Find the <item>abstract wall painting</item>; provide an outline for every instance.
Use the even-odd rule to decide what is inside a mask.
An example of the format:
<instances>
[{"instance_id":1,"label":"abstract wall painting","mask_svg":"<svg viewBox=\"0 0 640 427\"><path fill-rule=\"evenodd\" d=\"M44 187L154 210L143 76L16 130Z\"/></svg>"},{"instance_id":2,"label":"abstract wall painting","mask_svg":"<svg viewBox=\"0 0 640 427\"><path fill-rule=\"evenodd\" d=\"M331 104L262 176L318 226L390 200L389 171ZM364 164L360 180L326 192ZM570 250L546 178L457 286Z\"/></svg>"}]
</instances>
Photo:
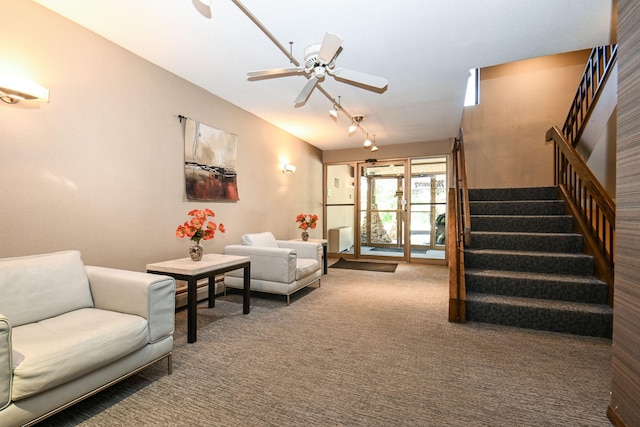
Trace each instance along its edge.
<instances>
[{"instance_id":1,"label":"abstract wall painting","mask_svg":"<svg viewBox=\"0 0 640 427\"><path fill-rule=\"evenodd\" d=\"M186 117L185 134L185 147L184 154L186 190L187 198L191 200L208 201L239 201L236 170L236 153L238 136L203 124Z\"/></svg>"}]
</instances>

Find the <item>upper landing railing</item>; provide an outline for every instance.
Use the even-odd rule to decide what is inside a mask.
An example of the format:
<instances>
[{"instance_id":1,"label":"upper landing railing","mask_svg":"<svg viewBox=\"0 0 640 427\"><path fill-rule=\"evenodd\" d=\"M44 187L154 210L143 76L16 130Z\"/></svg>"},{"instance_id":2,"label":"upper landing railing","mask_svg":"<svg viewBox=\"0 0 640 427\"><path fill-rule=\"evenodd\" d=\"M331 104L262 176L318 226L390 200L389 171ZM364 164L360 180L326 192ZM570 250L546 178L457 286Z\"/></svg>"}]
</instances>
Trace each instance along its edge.
<instances>
[{"instance_id":1,"label":"upper landing railing","mask_svg":"<svg viewBox=\"0 0 640 427\"><path fill-rule=\"evenodd\" d=\"M562 135L574 148L581 137L585 125L588 120L600 93L600 89L604 84L612 69L616 59L617 45L613 44L608 46L596 47L592 51L584 71L582 79L579 85L562 130Z\"/></svg>"}]
</instances>

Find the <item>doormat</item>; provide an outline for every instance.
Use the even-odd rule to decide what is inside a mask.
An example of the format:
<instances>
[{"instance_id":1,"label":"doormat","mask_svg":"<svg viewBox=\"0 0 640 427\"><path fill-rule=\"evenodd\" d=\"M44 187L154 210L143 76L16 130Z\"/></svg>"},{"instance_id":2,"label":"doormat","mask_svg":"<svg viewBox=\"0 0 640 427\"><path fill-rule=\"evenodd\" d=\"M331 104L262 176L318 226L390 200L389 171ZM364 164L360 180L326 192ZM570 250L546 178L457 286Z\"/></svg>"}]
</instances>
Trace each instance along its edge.
<instances>
[{"instance_id":1,"label":"doormat","mask_svg":"<svg viewBox=\"0 0 640 427\"><path fill-rule=\"evenodd\" d=\"M350 269L355 270L360 270L382 272L387 272L391 273L395 272L398 264L396 263L383 263L373 262L351 261L345 259L341 257L338 261L330 266L330 268Z\"/></svg>"}]
</instances>

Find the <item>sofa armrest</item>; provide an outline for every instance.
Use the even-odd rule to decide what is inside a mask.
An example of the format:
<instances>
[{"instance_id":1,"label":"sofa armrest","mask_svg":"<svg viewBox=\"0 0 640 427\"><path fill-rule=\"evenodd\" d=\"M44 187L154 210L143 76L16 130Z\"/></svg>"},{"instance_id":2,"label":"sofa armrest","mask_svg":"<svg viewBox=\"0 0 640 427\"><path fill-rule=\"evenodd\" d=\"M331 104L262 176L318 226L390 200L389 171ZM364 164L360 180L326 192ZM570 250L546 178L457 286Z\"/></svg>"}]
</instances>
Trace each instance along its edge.
<instances>
[{"instance_id":1,"label":"sofa armrest","mask_svg":"<svg viewBox=\"0 0 640 427\"><path fill-rule=\"evenodd\" d=\"M243 256L249 256L251 264L251 278L255 279L286 283L290 283L295 280L296 270L296 251L291 249L266 247L243 245L230 245L225 247L225 254ZM243 270L241 269L228 273L232 276L242 277Z\"/></svg>"},{"instance_id":2,"label":"sofa armrest","mask_svg":"<svg viewBox=\"0 0 640 427\"><path fill-rule=\"evenodd\" d=\"M288 248L293 249L296 251L299 258L315 259L321 264L323 254L322 245L319 243L278 240L278 245L282 248Z\"/></svg>"},{"instance_id":3,"label":"sofa armrest","mask_svg":"<svg viewBox=\"0 0 640 427\"><path fill-rule=\"evenodd\" d=\"M12 354L11 331L11 326L7 318L0 313L0 411L11 403L12 373Z\"/></svg>"},{"instance_id":4,"label":"sofa armrest","mask_svg":"<svg viewBox=\"0 0 640 427\"><path fill-rule=\"evenodd\" d=\"M148 320L149 342L154 342L172 334L174 330L175 320L175 280L171 277L132 271L92 266L85 266L94 302L96 308L141 316Z\"/></svg>"}]
</instances>

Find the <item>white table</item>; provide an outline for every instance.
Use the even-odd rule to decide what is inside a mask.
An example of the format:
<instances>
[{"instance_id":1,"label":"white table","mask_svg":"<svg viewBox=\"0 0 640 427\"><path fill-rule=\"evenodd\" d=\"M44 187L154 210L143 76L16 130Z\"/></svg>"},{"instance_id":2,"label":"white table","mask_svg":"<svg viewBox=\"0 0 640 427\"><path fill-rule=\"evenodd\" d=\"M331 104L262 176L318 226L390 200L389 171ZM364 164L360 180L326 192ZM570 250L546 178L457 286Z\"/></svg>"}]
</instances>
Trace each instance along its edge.
<instances>
[{"instance_id":1,"label":"white table","mask_svg":"<svg viewBox=\"0 0 640 427\"><path fill-rule=\"evenodd\" d=\"M199 279L208 278L208 307L215 307L215 276L223 273L241 268L244 268L243 314L248 314L250 310L250 257L221 254L205 254L201 261L194 261L189 257L148 264L146 268L148 273L167 275L177 280L185 280L188 285L187 305L188 325L188 344L197 341L197 283Z\"/></svg>"}]
</instances>

